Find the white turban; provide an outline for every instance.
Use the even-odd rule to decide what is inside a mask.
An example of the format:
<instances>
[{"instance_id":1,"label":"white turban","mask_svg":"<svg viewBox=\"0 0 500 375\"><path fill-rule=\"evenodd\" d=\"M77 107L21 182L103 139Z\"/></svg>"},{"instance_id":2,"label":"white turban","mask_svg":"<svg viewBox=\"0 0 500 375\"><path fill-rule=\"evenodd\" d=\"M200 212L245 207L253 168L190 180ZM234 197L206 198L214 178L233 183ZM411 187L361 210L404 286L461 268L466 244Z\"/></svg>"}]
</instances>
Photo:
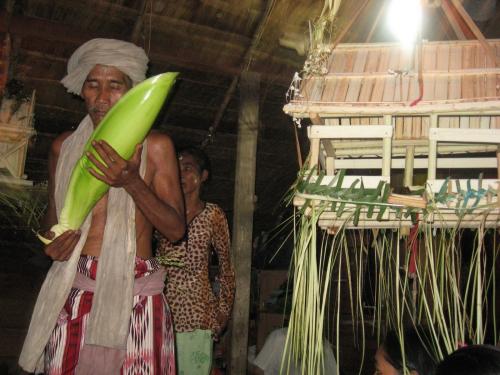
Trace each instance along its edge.
<instances>
[{"instance_id":1,"label":"white turban","mask_svg":"<svg viewBox=\"0 0 500 375\"><path fill-rule=\"evenodd\" d=\"M72 55L69 60L67 69L68 73L60 82L66 87L68 92L80 95L84 83L90 71L97 65L101 65L114 66L128 76L132 81L134 85L144 80L147 68L148 58L143 49L129 42L113 39L107 39L97 38L89 41L80 46Z\"/></svg>"}]
</instances>

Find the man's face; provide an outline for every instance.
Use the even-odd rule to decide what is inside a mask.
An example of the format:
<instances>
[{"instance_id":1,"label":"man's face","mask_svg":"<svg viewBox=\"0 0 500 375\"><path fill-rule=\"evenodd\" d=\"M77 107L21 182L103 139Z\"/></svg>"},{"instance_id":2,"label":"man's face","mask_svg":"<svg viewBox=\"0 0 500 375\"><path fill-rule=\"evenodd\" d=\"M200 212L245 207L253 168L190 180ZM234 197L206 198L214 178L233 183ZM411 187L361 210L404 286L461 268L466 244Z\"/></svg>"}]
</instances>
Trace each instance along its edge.
<instances>
[{"instance_id":1,"label":"man's face","mask_svg":"<svg viewBox=\"0 0 500 375\"><path fill-rule=\"evenodd\" d=\"M82 96L85 101L86 107L95 127L100 123L109 110L131 87L131 81L125 74L115 67L102 65L96 65L89 73L82 87Z\"/></svg>"}]
</instances>

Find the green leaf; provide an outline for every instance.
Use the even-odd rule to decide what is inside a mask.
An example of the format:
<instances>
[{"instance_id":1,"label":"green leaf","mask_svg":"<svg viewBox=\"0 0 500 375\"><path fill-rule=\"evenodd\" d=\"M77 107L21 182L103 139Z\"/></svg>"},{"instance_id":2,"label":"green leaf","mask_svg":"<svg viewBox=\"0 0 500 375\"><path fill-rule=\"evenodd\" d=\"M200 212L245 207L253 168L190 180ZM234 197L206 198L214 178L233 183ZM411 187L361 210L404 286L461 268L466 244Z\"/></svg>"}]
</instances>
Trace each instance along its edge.
<instances>
[{"instance_id":1,"label":"green leaf","mask_svg":"<svg viewBox=\"0 0 500 375\"><path fill-rule=\"evenodd\" d=\"M358 224L359 220L362 206L361 205L357 207L354 214L353 223L356 227Z\"/></svg>"},{"instance_id":2,"label":"green leaf","mask_svg":"<svg viewBox=\"0 0 500 375\"><path fill-rule=\"evenodd\" d=\"M390 187L387 183L384 187L384 191L381 199L381 203L386 203L390 193ZM383 205L380 206L380 210L377 215L377 221L381 221L384 214L387 208L387 206Z\"/></svg>"},{"instance_id":3,"label":"green leaf","mask_svg":"<svg viewBox=\"0 0 500 375\"><path fill-rule=\"evenodd\" d=\"M336 184L335 190L337 190L337 191L342 189L342 185L346 171L343 169L342 169L338 172L337 176L338 174L337 186Z\"/></svg>"}]
</instances>

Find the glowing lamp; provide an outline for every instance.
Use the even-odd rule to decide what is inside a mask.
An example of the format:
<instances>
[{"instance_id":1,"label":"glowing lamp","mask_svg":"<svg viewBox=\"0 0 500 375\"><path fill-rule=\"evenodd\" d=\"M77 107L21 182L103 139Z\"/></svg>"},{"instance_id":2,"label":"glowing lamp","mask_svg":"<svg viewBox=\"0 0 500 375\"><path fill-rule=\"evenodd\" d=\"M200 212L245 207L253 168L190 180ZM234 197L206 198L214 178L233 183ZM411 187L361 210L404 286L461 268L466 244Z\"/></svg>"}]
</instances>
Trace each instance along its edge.
<instances>
[{"instance_id":1,"label":"glowing lamp","mask_svg":"<svg viewBox=\"0 0 500 375\"><path fill-rule=\"evenodd\" d=\"M400 41L404 48L411 49L415 42L421 26L422 15L421 0L391 0L388 9L388 26L391 31Z\"/></svg>"}]
</instances>

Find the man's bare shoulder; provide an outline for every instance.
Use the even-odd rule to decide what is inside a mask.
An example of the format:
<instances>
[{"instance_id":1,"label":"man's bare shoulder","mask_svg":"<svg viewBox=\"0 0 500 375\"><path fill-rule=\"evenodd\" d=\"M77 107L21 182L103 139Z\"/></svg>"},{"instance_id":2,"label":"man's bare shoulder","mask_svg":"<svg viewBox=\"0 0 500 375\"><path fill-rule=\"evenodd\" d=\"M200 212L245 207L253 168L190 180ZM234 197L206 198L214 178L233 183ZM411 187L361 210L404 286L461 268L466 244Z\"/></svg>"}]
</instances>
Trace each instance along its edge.
<instances>
[{"instance_id":1,"label":"man's bare shoulder","mask_svg":"<svg viewBox=\"0 0 500 375\"><path fill-rule=\"evenodd\" d=\"M70 131L66 131L58 136L54 139L51 145L51 153L56 156L59 155L63 142L74 132Z\"/></svg>"},{"instance_id":2,"label":"man's bare shoulder","mask_svg":"<svg viewBox=\"0 0 500 375\"><path fill-rule=\"evenodd\" d=\"M154 156L152 157L158 156L158 152L161 155L165 155L164 152L170 152L174 150L174 145L172 139L167 134L157 131L152 131L147 138L148 152L148 156Z\"/></svg>"}]
</instances>

